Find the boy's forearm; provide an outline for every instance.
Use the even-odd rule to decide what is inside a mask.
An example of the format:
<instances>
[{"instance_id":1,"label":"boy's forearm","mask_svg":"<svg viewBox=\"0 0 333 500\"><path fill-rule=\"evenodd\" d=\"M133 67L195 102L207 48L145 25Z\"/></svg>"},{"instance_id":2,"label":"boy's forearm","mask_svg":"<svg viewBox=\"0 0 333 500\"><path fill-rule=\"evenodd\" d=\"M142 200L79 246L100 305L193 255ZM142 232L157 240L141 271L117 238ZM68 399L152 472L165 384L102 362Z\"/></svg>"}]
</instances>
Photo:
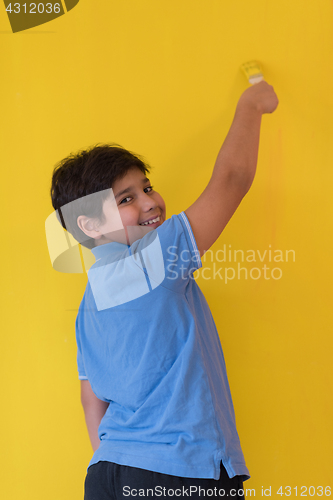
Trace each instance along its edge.
<instances>
[{"instance_id":1,"label":"boy's forearm","mask_svg":"<svg viewBox=\"0 0 333 500\"><path fill-rule=\"evenodd\" d=\"M94 393L91 387L89 380L81 380L81 403L84 411L86 423L90 440L94 451L95 452L99 446L100 442L98 435L98 429L101 421L109 405L109 403L99 399Z\"/></svg>"},{"instance_id":2,"label":"boy's forearm","mask_svg":"<svg viewBox=\"0 0 333 500\"><path fill-rule=\"evenodd\" d=\"M101 421L109 405L107 402L100 401L98 406L94 405L87 405L83 406L84 409L85 419L89 436L92 446L94 453L98 449L100 442L98 435L98 429Z\"/></svg>"},{"instance_id":3,"label":"boy's forearm","mask_svg":"<svg viewBox=\"0 0 333 500\"><path fill-rule=\"evenodd\" d=\"M245 102L240 101L237 106L233 121L227 136L218 154L210 182L219 184L225 181L226 176L239 182L244 187L245 193L249 189L254 179L258 157L260 131L262 114L259 110Z\"/></svg>"}]
</instances>

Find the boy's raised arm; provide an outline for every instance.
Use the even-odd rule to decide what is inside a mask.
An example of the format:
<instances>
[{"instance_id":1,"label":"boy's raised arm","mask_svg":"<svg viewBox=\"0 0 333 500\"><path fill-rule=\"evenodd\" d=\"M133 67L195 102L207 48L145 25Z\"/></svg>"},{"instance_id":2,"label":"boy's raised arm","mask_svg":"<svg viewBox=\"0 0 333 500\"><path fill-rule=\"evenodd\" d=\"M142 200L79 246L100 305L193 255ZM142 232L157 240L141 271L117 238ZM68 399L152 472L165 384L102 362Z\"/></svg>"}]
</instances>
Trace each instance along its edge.
<instances>
[{"instance_id":1,"label":"boy's raised arm","mask_svg":"<svg viewBox=\"0 0 333 500\"><path fill-rule=\"evenodd\" d=\"M256 169L258 154L260 130L262 114L271 113L275 110L278 104L278 100L272 86L263 81L245 90L239 99L232 125L218 155L211 178L206 188L199 197L185 212L191 225L201 257L211 246L223 230L252 184Z\"/></svg>"}]
</instances>

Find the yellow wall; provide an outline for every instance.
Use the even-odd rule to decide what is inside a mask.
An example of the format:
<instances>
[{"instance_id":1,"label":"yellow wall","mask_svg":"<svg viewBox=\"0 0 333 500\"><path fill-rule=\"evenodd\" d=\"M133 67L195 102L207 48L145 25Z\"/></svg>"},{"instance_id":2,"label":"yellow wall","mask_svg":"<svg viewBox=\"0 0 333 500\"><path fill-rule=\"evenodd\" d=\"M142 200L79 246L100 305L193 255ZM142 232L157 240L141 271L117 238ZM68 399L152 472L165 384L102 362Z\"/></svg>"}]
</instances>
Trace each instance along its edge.
<instances>
[{"instance_id":1,"label":"yellow wall","mask_svg":"<svg viewBox=\"0 0 333 500\"><path fill-rule=\"evenodd\" d=\"M72 11L47 24L12 35L4 7L0 4L1 176L2 275L1 350L2 407L1 414L1 497L10 500L78 500L83 498L83 480L92 453L80 403L77 373L74 322L86 283L86 274L61 274L51 268L43 224L52 210L49 194L51 172L55 163L71 152L98 142L115 141L145 157L154 167L151 180L167 202L168 216L186 209L202 191L210 177L220 147L231 123L236 104L247 83L239 68L242 63L252 59L261 60L266 80L273 85L281 102L275 114L263 116L258 172L253 186L219 240L212 247L215 256L218 249L267 251L265 262L243 262L247 268L278 267L282 272L282 279L244 279L213 279L213 264L206 260L208 280L199 275L198 281L208 301L221 336L243 450L252 478L243 485L261 495L261 487L272 488L272 498L279 498L278 487L307 487L332 486L332 290L332 171L333 5L331 0L237 0L233 1L211 0L82 0ZM267 250L295 251L295 262L269 262ZM237 268L238 262L218 262L214 256L215 267Z\"/></svg>"}]
</instances>

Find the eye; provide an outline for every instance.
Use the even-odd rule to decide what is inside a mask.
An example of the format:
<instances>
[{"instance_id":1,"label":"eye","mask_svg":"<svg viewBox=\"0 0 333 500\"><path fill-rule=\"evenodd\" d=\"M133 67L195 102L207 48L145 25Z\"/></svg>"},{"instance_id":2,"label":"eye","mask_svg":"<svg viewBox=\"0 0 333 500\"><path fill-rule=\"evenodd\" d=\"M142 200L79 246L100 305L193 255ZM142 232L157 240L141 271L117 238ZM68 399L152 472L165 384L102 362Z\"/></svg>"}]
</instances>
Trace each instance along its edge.
<instances>
[{"instance_id":1,"label":"eye","mask_svg":"<svg viewBox=\"0 0 333 500\"><path fill-rule=\"evenodd\" d=\"M132 199L129 197L127 197L123 199L120 203L121 204L123 204L124 201L128 199Z\"/></svg>"},{"instance_id":2,"label":"eye","mask_svg":"<svg viewBox=\"0 0 333 500\"><path fill-rule=\"evenodd\" d=\"M148 189L153 190L153 186L149 186L144 189ZM150 192L152 191L147 191Z\"/></svg>"}]
</instances>

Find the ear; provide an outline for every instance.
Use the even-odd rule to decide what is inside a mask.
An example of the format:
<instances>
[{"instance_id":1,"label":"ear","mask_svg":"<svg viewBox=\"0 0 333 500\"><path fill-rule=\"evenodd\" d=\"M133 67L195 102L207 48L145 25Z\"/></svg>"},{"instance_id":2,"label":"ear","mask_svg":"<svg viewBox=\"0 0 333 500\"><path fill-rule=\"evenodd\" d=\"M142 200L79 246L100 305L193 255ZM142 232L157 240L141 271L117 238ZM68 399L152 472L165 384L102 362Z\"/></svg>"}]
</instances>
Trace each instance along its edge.
<instances>
[{"instance_id":1,"label":"ear","mask_svg":"<svg viewBox=\"0 0 333 500\"><path fill-rule=\"evenodd\" d=\"M102 234L99 229L99 225L97 219L87 217L82 215L77 218L77 224L80 229L89 237L92 238L97 239L101 238Z\"/></svg>"}]
</instances>

